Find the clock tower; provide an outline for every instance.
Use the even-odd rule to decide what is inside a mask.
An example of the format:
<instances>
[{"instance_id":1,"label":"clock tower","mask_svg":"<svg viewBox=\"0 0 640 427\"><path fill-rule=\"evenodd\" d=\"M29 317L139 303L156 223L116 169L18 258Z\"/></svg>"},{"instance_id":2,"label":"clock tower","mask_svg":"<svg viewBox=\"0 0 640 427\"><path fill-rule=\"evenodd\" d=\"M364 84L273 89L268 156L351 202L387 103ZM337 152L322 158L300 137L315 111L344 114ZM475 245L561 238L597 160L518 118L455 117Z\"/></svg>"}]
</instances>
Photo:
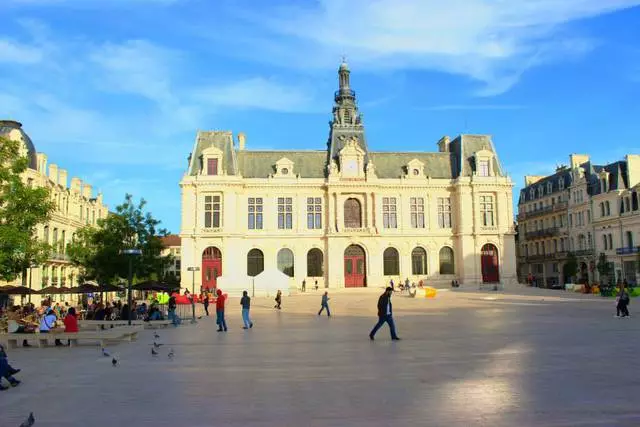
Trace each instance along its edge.
<instances>
[{"instance_id":1,"label":"clock tower","mask_svg":"<svg viewBox=\"0 0 640 427\"><path fill-rule=\"evenodd\" d=\"M350 70L344 59L338 70L339 88L334 94L333 118L330 122L330 133L328 143L328 165L339 164L342 177L363 177L368 160L366 141L362 116L357 107L355 91L350 88Z\"/></svg>"}]
</instances>

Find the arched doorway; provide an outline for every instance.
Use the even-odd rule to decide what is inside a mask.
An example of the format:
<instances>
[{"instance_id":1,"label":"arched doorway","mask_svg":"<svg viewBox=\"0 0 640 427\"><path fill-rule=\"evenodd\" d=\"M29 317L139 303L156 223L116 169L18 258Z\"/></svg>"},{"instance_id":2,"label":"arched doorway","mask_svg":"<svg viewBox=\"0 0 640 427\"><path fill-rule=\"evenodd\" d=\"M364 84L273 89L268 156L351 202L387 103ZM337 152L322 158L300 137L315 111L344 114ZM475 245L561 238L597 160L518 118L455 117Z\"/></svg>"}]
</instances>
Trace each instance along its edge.
<instances>
[{"instance_id":1,"label":"arched doorway","mask_svg":"<svg viewBox=\"0 0 640 427\"><path fill-rule=\"evenodd\" d=\"M215 247L209 247L204 250L202 257L202 288L206 289L217 288L217 279L222 273L222 256L220 250Z\"/></svg>"},{"instance_id":2,"label":"arched doorway","mask_svg":"<svg viewBox=\"0 0 640 427\"><path fill-rule=\"evenodd\" d=\"M487 243L483 246L481 250L481 259L482 279L483 283L495 283L499 282L499 262L498 251L496 247L492 244Z\"/></svg>"},{"instance_id":3,"label":"arched doorway","mask_svg":"<svg viewBox=\"0 0 640 427\"><path fill-rule=\"evenodd\" d=\"M278 252L277 257L277 265L279 270L284 273L290 277L294 277L294 255L292 251L287 248L283 248Z\"/></svg>"},{"instance_id":4,"label":"arched doorway","mask_svg":"<svg viewBox=\"0 0 640 427\"><path fill-rule=\"evenodd\" d=\"M351 245L345 249L344 256L344 269L345 287L362 287L366 286L366 270L365 251L360 245Z\"/></svg>"},{"instance_id":5,"label":"arched doorway","mask_svg":"<svg viewBox=\"0 0 640 427\"><path fill-rule=\"evenodd\" d=\"M427 274L427 255L425 249L421 247L417 247L412 250L412 275L422 275Z\"/></svg>"},{"instance_id":6,"label":"arched doorway","mask_svg":"<svg viewBox=\"0 0 640 427\"><path fill-rule=\"evenodd\" d=\"M344 206L344 224L345 228L362 228L362 223L361 204L356 198L350 198L345 201Z\"/></svg>"},{"instance_id":7,"label":"arched doorway","mask_svg":"<svg viewBox=\"0 0 640 427\"><path fill-rule=\"evenodd\" d=\"M449 246L445 246L440 249L439 254L439 273L442 275L451 275L455 273L454 255L453 251Z\"/></svg>"},{"instance_id":8,"label":"arched doorway","mask_svg":"<svg viewBox=\"0 0 640 427\"><path fill-rule=\"evenodd\" d=\"M399 254L397 250L392 247L388 247L383 253L383 276L399 276Z\"/></svg>"},{"instance_id":9,"label":"arched doorway","mask_svg":"<svg viewBox=\"0 0 640 427\"><path fill-rule=\"evenodd\" d=\"M247 255L247 275L250 277L254 277L259 274L264 270L264 256L262 251L254 248L249 251Z\"/></svg>"},{"instance_id":10,"label":"arched doorway","mask_svg":"<svg viewBox=\"0 0 640 427\"><path fill-rule=\"evenodd\" d=\"M323 277L323 253L319 248L314 248L309 250L307 254L307 277Z\"/></svg>"},{"instance_id":11,"label":"arched doorway","mask_svg":"<svg viewBox=\"0 0 640 427\"><path fill-rule=\"evenodd\" d=\"M581 262L579 271L580 277L578 283L583 284L589 283L588 282L588 268L586 263L585 262Z\"/></svg>"}]
</instances>

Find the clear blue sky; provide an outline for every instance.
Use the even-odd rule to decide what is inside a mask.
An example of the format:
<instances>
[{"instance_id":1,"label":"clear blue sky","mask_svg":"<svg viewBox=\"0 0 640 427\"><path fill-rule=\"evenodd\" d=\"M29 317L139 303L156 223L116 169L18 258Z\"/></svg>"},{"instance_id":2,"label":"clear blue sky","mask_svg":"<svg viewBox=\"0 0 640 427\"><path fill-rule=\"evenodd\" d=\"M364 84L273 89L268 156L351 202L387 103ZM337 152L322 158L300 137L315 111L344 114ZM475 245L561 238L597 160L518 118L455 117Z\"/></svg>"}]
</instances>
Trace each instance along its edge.
<instances>
[{"instance_id":1,"label":"clear blue sky","mask_svg":"<svg viewBox=\"0 0 640 427\"><path fill-rule=\"evenodd\" d=\"M589 153L598 164L621 159L626 152L640 153L640 6L640 0L322 0L315 1L189 0L0 0L0 117L20 120L40 151L47 152L49 159L102 190L111 208L121 201L126 191L148 200L150 210L174 233L180 230L180 192L178 187L197 129L246 131L248 148L323 149L326 145L333 92L337 85L336 71L342 55L347 55L372 150L434 150L440 136L462 133L491 133L502 161L519 189L525 174L549 173L572 152Z\"/></svg>"}]
</instances>

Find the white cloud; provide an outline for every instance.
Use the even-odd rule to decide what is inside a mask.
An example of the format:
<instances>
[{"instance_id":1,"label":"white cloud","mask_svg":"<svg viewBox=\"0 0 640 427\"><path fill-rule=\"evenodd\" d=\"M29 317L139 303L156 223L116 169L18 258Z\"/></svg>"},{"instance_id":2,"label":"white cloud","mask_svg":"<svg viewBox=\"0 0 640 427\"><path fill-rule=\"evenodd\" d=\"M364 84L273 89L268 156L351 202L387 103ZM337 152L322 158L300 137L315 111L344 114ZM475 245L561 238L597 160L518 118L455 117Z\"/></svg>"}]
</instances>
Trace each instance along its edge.
<instances>
[{"instance_id":1,"label":"white cloud","mask_svg":"<svg viewBox=\"0 0 640 427\"><path fill-rule=\"evenodd\" d=\"M265 28L280 36L261 43L254 37L247 36L253 45L249 54L276 63L301 67L333 67L341 54L348 54L350 61L363 68L422 69L437 70L467 76L485 85L477 94L485 96L495 95L509 90L526 70L543 63L582 54L593 48L593 41L579 34L570 34L567 24L640 4L640 0L453 0L445 2L437 0L322 0L306 7L290 6L261 11L260 15L244 15L254 26Z\"/></svg>"},{"instance_id":2,"label":"white cloud","mask_svg":"<svg viewBox=\"0 0 640 427\"><path fill-rule=\"evenodd\" d=\"M271 79L257 77L222 85L193 89L193 98L200 102L217 106L260 109L284 112L300 112L313 110L314 99L307 89L290 84L283 84Z\"/></svg>"},{"instance_id":3,"label":"white cloud","mask_svg":"<svg viewBox=\"0 0 640 427\"><path fill-rule=\"evenodd\" d=\"M0 63L34 64L40 62L43 57L42 51L37 47L23 44L7 39L0 39Z\"/></svg>"}]
</instances>

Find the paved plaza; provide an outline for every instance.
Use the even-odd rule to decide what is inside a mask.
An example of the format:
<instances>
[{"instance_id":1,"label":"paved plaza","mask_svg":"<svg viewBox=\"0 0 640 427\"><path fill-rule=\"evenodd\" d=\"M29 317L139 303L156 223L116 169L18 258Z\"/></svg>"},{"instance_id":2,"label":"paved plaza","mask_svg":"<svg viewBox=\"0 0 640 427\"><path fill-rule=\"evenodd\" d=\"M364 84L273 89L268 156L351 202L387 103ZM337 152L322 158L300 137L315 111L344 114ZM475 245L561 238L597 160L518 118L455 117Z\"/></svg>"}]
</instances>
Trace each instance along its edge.
<instances>
[{"instance_id":1,"label":"paved plaza","mask_svg":"<svg viewBox=\"0 0 640 427\"><path fill-rule=\"evenodd\" d=\"M367 336L375 321L375 307L379 289L331 293L332 318L317 316L321 292L285 297L281 313L273 310L271 300L255 299L253 313L255 328L242 331L238 299L230 299L227 311L228 333L217 333L214 318L203 319L198 323L160 332L161 354L154 358L150 353L153 332L146 329L137 342L116 345L108 349L117 355L121 363L116 368L93 347L10 350L10 362L23 369L21 386L0 394L0 426L18 426L32 410L36 415L36 426L121 426L138 425L171 426L586 426L640 426L640 402L636 399L640 384L635 362L640 351L638 319L614 319L613 301L563 292L524 289L500 294L465 291L441 292L435 300L393 296L395 316L401 342L391 342L386 325L372 343ZM176 352L173 360L166 357L170 347Z\"/></svg>"}]
</instances>

